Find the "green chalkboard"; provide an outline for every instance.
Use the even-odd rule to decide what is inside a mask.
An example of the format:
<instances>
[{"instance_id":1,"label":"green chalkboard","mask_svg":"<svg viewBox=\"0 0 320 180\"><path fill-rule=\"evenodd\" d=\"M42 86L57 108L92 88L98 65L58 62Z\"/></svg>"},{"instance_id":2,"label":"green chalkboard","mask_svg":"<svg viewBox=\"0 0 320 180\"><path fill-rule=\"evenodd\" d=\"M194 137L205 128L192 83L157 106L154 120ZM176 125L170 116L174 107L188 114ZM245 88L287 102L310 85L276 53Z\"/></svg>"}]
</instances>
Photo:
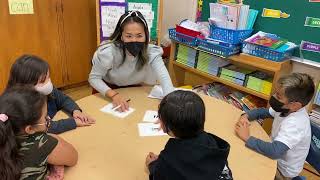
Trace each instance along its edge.
<instances>
[{"instance_id":1,"label":"green chalkboard","mask_svg":"<svg viewBox=\"0 0 320 180\"><path fill-rule=\"evenodd\" d=\"M244 0L244 4L250 5L250 9L255 9L259 11L258 17L254 27L255 32L260 31L276 34L286 39L299 45L302 40L309 41L315 43L320 44L320 28L310 27L304 26L305 21L306 17L311 17L320 18L320 3L312 3L307 0ZM275 9L280 10L285 13L290 14L290 17L286 19L282 18L270 18L262 17L261 14L264 8ZM305 51L301 51L298 49L294 52L294 56L299 57L317 62L320 62L320 53ZM214 0L204 0L203 9L201 19L206 21L210 15L209 4L211 2L217 2Z\"/></svg>"},{"instance_id":2,"label":"green chalkboard","mask_svg":"<svg viewBox=\"0 0 320 180\"><path fill-rule=\"evenodd\" d=\"M148 3L152 4L152 10L154 13L154 19L152 24L151 33L150 31L150 36L152 40L157 40L158 36L157 34L158 24L158 10L159 4L158 0L127 0L128 3Z\"/></svg>"}]
</instances>

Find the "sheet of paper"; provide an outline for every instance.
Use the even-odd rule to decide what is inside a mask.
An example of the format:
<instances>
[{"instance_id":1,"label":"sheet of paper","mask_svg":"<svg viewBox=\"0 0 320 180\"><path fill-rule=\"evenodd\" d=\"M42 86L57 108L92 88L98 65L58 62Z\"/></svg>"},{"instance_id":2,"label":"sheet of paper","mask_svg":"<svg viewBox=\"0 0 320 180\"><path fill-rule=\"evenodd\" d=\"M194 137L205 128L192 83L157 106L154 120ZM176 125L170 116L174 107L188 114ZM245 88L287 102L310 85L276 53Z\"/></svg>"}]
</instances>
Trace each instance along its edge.
<instances>
[{"instance_id":1,"label":"sheet of paper","mask_svg":"<svg viewBox=\"0 0 320 180\"><path fill-rule=\"evenodd\" d=\"M139 123L138 125L139 135L144 137L145 136L162 136L167 135L167 134L163 132L164 131L160 128L160 124L148 123Z\"/></svg>"},{"instance_id":2,"label":"sheet of paper","mask_svg":"<svg viewBox=\"0 0 320 180\"><path fill-rule=\"evenodd\" d=\"M103 37L110 37L114 30L121 15L125 13L125 7L123 6L101 6L101 23L103 35Z\"/></svg>"},{"instance_id":3,"label":"sheet of paper","mask_svg":"<svg viewBox=\"0 0 320 180\"><path fill-rule=\"evenodd\" d=\"M143 120L143 122L149 122L154 123L158 121L158 113L157 111L147 110L145 113Z\"/></svg>"},{"instance_id":4,"label":"sheet of paper","mask_svg":"<svg viewBox=\"0 0 320 180\"><path fill-rule=\"evenodd\" d=\"M156 85L155 85L148 96L149 98L158 99L162 99L163 97L163 91L161 87L162 86Z\"/></svg>"},{"instance_id":5,"label":"sheet of paper","mask_svg":"<svg viewBox=\"0 0 320 180\"><path fill-rule=\"evenodd\" d=\"M33 0L8 0L9 9L9 13L12 14L34 14L33 4Z\"/></svg>"},{"instance_id":6,"label":"sheet of paper","mask_svg":"<svg viewBox=\"0 0 320 180\"><path fill-rule=\"evenodd\" d=\"M129 12L131 10L146 11L152 11L152 4L150 3L128 3L128 8Z\"/></svg>"},{"instance_id":7,"label":"sheet of paper","mask_svg":"<svg viewBox=\"0 0 320 180\"><path fill-rule=\"evenodd\" d=\"M159 85L155 85L148 96L149 98L156 99L162 99L164 97L162 87ZM192 91L191 89L177 88L173 89L176 90L181 90L188 91Z\"/></svg>"},{"instance_id":8,"label":"sheet of paper","mask_svg":"<svg viewBox=\"0 0 320 180\"><path fill-rule=\"evenodd\" d=\"M124 118L130 114L136 110L134 109L130 107L129 106L129 110L125 112L121 112L111 109L113 108L113 104L111 103L109 103L109 104L100 109L100 111L110 114L114 115L115 116L120 118Z\"/></svg>"}]
</instances>

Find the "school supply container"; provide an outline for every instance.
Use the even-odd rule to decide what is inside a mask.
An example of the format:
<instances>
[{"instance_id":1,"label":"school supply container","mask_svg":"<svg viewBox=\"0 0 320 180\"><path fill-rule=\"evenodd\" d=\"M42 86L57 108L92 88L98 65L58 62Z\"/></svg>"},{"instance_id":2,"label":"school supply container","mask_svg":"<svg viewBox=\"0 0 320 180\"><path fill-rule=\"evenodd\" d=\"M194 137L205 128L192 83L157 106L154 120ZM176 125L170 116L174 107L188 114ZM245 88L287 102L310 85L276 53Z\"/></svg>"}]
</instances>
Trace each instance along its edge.
<instances>
[{"instance_id":1,"label":"school supply container","mask_svg":"<svg viewBox=\"0 0 320 180\"><path fill-rule=\"evenodd\" d=\"M214 25L210 25L210 38L233 44L238 44L240 43L249 37L253 31L253 29L243 30L235 30L223 28L218 27Z\"/></svg>"},{"instance_id":2,"label":"school supply container","mask_svg":"<svg viewBox=\"0 0 320 180\"><path fill-rule=\"evenodd\" d=\"M215 55L223 57L228 57L232 55L236 54L240 52L241 47L240 45L236 45L228 44L213 40L207 39L198 39L198 48L202 50L206 51Z\"/></svg>"},{"instance_id":3,"label":"school supply container","mask_svg":"<svg viewBox=\"0 0 320 180\"><path fill-rule=\"evenodd\" d=\"M198 42L197 38L195 37L189 36L178 32L177 33L175 28L173 28L168 30L169 32L169 38L180 43L181 43L191 46L197 46Z\"/></svg>"}]
</instances>

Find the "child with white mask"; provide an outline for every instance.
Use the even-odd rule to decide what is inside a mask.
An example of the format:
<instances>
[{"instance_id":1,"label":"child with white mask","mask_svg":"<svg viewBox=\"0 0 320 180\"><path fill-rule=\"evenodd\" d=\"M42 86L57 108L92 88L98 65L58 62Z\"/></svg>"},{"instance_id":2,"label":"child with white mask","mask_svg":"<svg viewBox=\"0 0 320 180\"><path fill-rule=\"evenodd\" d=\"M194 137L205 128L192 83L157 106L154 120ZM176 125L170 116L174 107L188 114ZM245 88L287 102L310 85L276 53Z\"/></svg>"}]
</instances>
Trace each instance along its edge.
<instances>
[{"instance_id":1,"label":"child with white mask","mask_svg":"<svg viewBox=\"0 0 320 180\"><path fill-rule=\"evenodd\" d=\"M89 116L83 113L79 106L69 97L64 94L53 85L50 78L49 65L47 62L36 56L32 55L24 55L19 57L16 61L12 66L8 83L7 88L17 85L33 85L36 90L44 95L48 96L48 115L51 119L55 116L58 111L62 110L70 115L71 117L57 121L53 121L49 129L49 133L59 134L76 128L76 127L89 126L95 123L95 120Z\"/></svg>"}]
</instances>

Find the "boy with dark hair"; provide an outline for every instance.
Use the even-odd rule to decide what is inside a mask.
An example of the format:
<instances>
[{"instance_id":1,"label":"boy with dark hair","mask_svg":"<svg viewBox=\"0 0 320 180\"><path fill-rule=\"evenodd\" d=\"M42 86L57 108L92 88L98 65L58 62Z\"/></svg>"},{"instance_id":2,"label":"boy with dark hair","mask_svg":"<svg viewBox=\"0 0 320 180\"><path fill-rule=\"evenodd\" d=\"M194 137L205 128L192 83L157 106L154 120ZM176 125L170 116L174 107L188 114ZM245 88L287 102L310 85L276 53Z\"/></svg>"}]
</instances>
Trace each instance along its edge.
<instances>
[{"instance_id":1,"label":"boy with dark hair","mask_svg":"<svg viewBox=\"0 0 320 180\"><path fill-rule=\"evenodd\" d=\"M205 108L204 103L198 95L190 91L174 91L163 98L159 106L158 112L161 128L171 137L167 143L164 149L158 156L150 152L146 159L146 165L150 172L149 179L156 180L194 180L223 179L228 180L232 179L231 172L227 166L227 159L230 149L230 145L222 139L214 135L204 131L205 115Z\"/></svg>"},{"instance_id":2,"label":"boy with dark hair","mask_svg":"<svg viewBox=\"0 0 320 180\"><path fill-rule=\"evenodd\" d=\"M269 109L263 108L252 110L242 115L236 125L236 132L239 137L246 142L247 147L272 159L277 159L278 170L275 179L278 180L284 180L291 179L299 175L303 168L303 166L309 150L311 138L311 130L309 116L305 106L309 103L313 96L315 89L314 83L312 79L309 75L300 73L294 73L279 79L276 87L275 94L271 97L269 102L271 107ZM260 119L270 118L274 118L271 133L272 143L266 142L249 135L249 121Z\"/></svg>"}]
</instances>

